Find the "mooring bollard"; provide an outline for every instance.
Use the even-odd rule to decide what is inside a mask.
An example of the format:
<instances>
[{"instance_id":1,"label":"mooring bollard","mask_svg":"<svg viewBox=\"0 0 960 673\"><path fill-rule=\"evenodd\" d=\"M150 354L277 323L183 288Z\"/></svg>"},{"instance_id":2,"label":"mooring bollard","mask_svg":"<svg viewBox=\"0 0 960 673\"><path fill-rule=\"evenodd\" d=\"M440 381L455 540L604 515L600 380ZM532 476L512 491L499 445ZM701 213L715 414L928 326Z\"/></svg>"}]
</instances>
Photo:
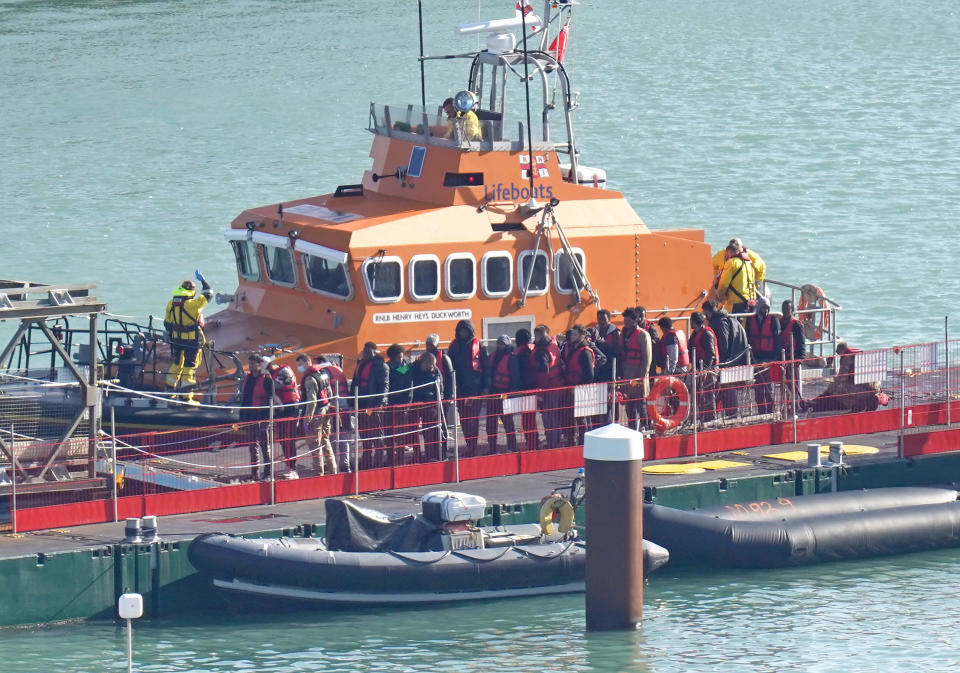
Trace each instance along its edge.
<instances>
[{"instance_id":1,"label":"mooring bollard","mask_svg":"<svg viewBox=\"0 0 960 673\"><path fill-rule=\"evenodd\" d=\"M124 542L133 544L142 542L141 533L141 518L127 518L126 520L124 532Z\"/></svg>"},{"instance_id":2,"label":"mooring bollard","mask_svg":"<svg viewBox=\"0 0 960 673\"><path fill-rule=\"evenodd\" d=\"M821 467L820 442L815 443L811 443L807 445L807 467L812 468Z\"/></svg>"},{"instance_id":3,"label":"mooring bollard","mask_svg":"<svg viewBox=\"0 0 960 673\"><path fill-rule=\"evenodd\" d=\"M843 463L843 441L831 441L829 444L829 459L831 463L838 465Z\"/></svg>"},{"instance_id":4,"label":"mooring bollard","mask_svg":"<svg viewBox=\"0 0 960 673\"><path fill-rule=\"evenodd\" d=\"M586 624L588 631L636 629L642 618L643 578L643 543L642 528L643 506L642 478L643 434L617 424L612 424L585 433L584 452L587 494L589 498L586 515Z\"/></svg>"},{"instance_id":5,"label":"mooring bollard","mask_svg":"<svg viewBox=\"0 0 960 673\"><path fill-rule=\"evenodd\" d=\"M145 543L151 543L161 541L158 532L157 516L144 516L142 519L142 541Z\"/></svg>"}]
</instances>

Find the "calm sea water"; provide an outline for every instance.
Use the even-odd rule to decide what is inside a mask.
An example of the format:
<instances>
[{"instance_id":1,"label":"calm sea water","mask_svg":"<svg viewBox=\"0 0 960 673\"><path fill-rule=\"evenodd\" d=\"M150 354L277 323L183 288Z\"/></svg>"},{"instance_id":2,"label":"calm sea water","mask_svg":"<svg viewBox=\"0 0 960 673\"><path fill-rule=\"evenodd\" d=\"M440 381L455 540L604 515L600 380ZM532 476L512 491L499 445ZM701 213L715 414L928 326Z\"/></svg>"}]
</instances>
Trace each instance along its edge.
<instances>
[{"instance_id":1,"label":"calm sea water","mask_svg":"<svg viewBox=\"0 0 960 673\"><path fill-rule=\"evenodd\" d=\"M858 346L936 340L960 296L954 265L960 254L960 4L938 0L823 1L585 0L574 23L568 62L583 104L576 115L585 164L601 166L651 228L700 227L715 247L737 234L765 258L773 278L819 284L845 306L841 332ZM1 277L60 283L95 282L115 313L142 316L160 311L177 282L200 266L220 292L235 288L234 261L221 232L246 207L322 193L358 179L369 164L368 103L420 102L414 2L345 1L0 1L0 189ZM946 670L957 661L955 601L943 588L952 586L957 554L943 553L806 570L655 577L647 593L645 626L640 634L585 637L581 597L420 611L355 613L264 620L225 617L141 625L136 648L150 671L296 670L817 670ZM121 665L122 635L111 626L81 625L1 634L0 670L94 671ZM453 24L477 17L478 2L426 0L428 53L463 52L476 44L453 35ZM464 62L443 62L427 73L428 100L442 100L465 82ZM507 16L513 2L482 0L482 16Z\"/></svg>"}]
</instances>

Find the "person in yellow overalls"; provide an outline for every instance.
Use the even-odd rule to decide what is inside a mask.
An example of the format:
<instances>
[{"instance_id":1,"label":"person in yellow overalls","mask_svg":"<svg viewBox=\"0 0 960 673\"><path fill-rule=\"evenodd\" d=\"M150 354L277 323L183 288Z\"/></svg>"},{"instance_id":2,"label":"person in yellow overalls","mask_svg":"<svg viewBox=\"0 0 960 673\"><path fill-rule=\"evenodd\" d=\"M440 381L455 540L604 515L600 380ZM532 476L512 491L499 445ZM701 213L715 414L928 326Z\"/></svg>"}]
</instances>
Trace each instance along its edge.
<instances>
[{"instance_id":1,"label":"person in yellow overalls","mask_svg":"<svg viewBox=\"0 0 960 673\"><path fill-rule=\"evenodd\" d=\"M752 305L757 296L757 288L756 275L750 256L732 242L726 249L728 256L723 266L717 286L717 294L725 309L731 313L746 313L752 311Z\"/></svg>"},{"instance_id":2,"label":"person in yellow overalls","mask_svg":"<svg viewBox=\"0 0 960 673\"><path fill-rule=\"evenodd\" d=\"M202 309L209 303L213 296L210 286L198 269L194 275L202 285L202 293L196 294L196 284L191 280L185 280L174 290L172 299L167 304L164 323L169 338L171 350L171 364L167 374L166 381L168 388L175 390L186 389L185 399L192 404L199 404L194 398L193 387L196 383L195 372L201 361L201 350L204 344Z\"/></svg>"}]
</instances>

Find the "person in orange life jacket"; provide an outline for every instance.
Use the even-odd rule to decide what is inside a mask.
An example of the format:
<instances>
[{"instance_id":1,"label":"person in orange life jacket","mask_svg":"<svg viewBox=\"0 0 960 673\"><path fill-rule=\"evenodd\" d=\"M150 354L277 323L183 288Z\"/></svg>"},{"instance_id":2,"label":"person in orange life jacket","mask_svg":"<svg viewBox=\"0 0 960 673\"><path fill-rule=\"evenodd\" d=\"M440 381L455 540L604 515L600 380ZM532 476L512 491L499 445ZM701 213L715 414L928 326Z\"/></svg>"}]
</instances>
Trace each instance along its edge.
<instances>
[{"instance_id":1,"label":"person in orange life jacket","mask_svg":"<svg viewBox=\"0 0 960 673\"><path fill-rule=\"evenodd\" d=\"M597 313L597 320L595 344L605 357L605 361L602 365L598 364L595 373L595 381L610 381L614 379L614 362L617 356L617 350L619 343L619 329L610 322L611 315L607 309L599 309Z\"/></svg>"},{"instance_id":2,"label":"person in orange life jacket","mask_svg":"<svg viewBox=\"0 0 960 673\"><path fill-rule=\"evenodd\" d=\"M490 453L499 453L498 434L498 420L502 421L508 451L514 453L517 449L516 432L513 414L504 413L504 402L514 385L512 362L514 349L510 335L502 334L498 338L495 350L491 356L488 369L488 388L491 394L486 401L486 424L487 442Z\"/></svg>"},{"instance_id":3,"label":"person in orange life jacket","mask_svg":"<svg viewBox=\"0 0 960 673\"><path fill-rule=\"evenodd\" d=\"M639 326L636 310L627 308L623 313L624 328L620 331L617 357L623 377L627 382L621 385L628 425L636 430L645 419L645 411L643 401L650 393L649 375L653 359L651 336L649 332Z\"/></svg>"},{"instance_id":4,"label":"person in orange life jacket","mask_svg":"<svg viewBox=\"0 0 960 673\"><path fill-rule=\"evenodd\" d=\"M587 416L576 416L574 406L575 400L573 387L592 383L594 378L596 359L596 353L586 337L586 328L581 324L575 324L569 333L570 337L563 354L564 370L564 380L569 387L564 390L563 407L563 424L569 445L583 444L583 436L587 429Z\"/></svg>"},{"instance_id":5,"label":"person in orange life jacket","mask_svg":"<svg viewBox=\"0 0 960 673\"><path fill-rule=\"evenodd\" d=\"M442 375L444 402L442 407L443 415L441 422L441 432L444 443L450 438L449 424L454 422L456 413L453 402L454 383L453 378L453 365L448 355L439 348L440 338L438 334L432 333L425 338L425 351L434 355L436 359L436 366ZM446 448L444 444L442 454L446 454Z\"/></svg>"},{"instance_id":6,"label":"person in orange life jacket","mask_svg":"<svg viewBox=\"0 0 960 673\"><path fill-rule=\"evenodd\" d=\"M437 366L436 356L430 352L424 352L415 363L412 371L414 423L420 424L420 437L423 441L423 451L419 447L419 439L416 443L416 449L418 462L443 460L441 415L437 402L443 399L443 377Z\"/></svg>"},{"instance_id":7,"label":"person in orange life jacket","mask_svg":"<svg viewBox=\"0 0 960 673\"><path fill-rule=\"evenodd\" d=\"M563 366L558 345L546 325L541 324L534 329L534 349L532 354L530 375L534 390L538 390L538 406L546 436L546 448L559 448L562 444L561 428L562 422L562 389L564 385L563 374Z\"/></svg>"},{"instance_id":8,"label":"person in orange life jacket","mask_svg":"<svg viewBox=\"0 0 960 673\"><path fill-rule=\"evenodd\" d=\"M340 470L348 472L352 470L352 466L350 458L351 442L354 436L353 427L354 415L343 412L350 409L352 405L352 399L349 394L350 388L350 382L341 366L328 360L325 355L316 355L312 361L327 375L331 389L331 403L329 413L331 432L330 436Z\"/></svg>"},{"instance_id":9,"label":"person in orange life jacket","mask_svg":"<svg viewBox=\"0 0 960 673\"><path fill-rule=\"evenodd\" d=\"M275 437L286 459L289 477L295 476L296 449L295 445L300 425L299 419L301 410L299 386L293 371L290 367L284 366L278 368L275 374L275 395L274 402L276 406L274 413L275 422L274 427Z\"/></svg>"},{"instance_id":10,"label":"person in orange life jacket","mask_svg":"<svg viewBox=\"0 0 960 673\"><path fill-rule=\"evenodd\" d=\"M702 309L716 338L720 369L750 364L749 344L744 326L720 306L717 300L710 299L703 303ZM737 416L739 406L738 391L743 385L739 383L721 384L719 386L719 398L727 419Z\"/></svg>"},{"instance_id":11,"label":"person in orange life jacket","mask_svg":"<svg viewBox=\"0 0 960 673\"><path fill-rule=\"evenodd\" d=\"M802 404L802 398L800 392L800 377L801 361L805 356L805 337L801 321L795 318L795 308L792 300L783 300L781 308L780 324L786 359L791 362L784 365L784 372L786 384L786 391L791 395L790 399L784 401L787 413L791 414L795 413L794 401L799 409Z\"/></svg>"},{"instance_id":12,"label":"person in orange life jacket","mask_svg":"<svg viewBox=\"0 0 960 673\"><path fill-rule=\"evenodd\" d=\"M651 341L652 357L650 363L649 375L654 377L657 373L657 355L659 351L660 334L656 322L646 318L646 311L644 306L636 306L634 310L636 317L636 323L639 328L644 330L649 334Z\"/></svg>"},{"instance_id":13,"label":"person in orange life jacket","mask_svg":"<svg viewBox=\"0 0 960 673\"><path fill-rule=\"evenodd\" d=\"M516 346L509 361L511 385L511 392L520 393L534 389L533 378L534 373L533 356L534 348L530 331L524 328L519 328L515 334L515 340ZM522 411L520 415L525 450L536 450L539 445L539 438L536 415L536 411Z\"/></svg>"},{"instance_id":14,"label":"person in orange life jacket","mask_svg":"<svg viewBox=\"0 0 960 673\"><path fill-rule=\"evenodd\" d=\"M716 416L716 390L719 378L716 335L707 323L705 315L699 311L691 313L691 322L692 330L688 345L691 356L694 362L697 379L697 402L698 420L702 422L713 421Z\"/></svg>"},{"instance_id":15,"label":"person in orange life jacket","mask_svg":"<svg viewBox=\"0 0 960 673\"><path fill-rule=\"evenodd\" d=\"M274 379L265 372L266 360L262 355L254 353L248 357L248 371L241 385L241 404L238 417L241 422L241 441L248 442L251 466L251 476L255 481L262 477L268 478L271 471L272 452L268 447L267 423L263 422L269 418L270 401L274 394Z\"/></svg>"},{"instance_id":16,"label":"person in orange life jacket","mask_svg":"<svg viewBox=\"0 0 960 673\"><path fill-rule=\"evenodd\" d=\"M685 333L680 329L675 329L671 318L664 316L657 321L662 334L658 350L659 365L663 374L670 375L684 373L689 370L690 362Z\"/></svg>"},{"instance_id":17,"label":"person in orange life jacket","mask_svg":"<svg viewBox=\"0 0 960 673\"><path fill-rule=\"evenodd\" d=\"M759 364L754 373L754 393L759 413L768 414L773 412L774 392L771 371L772 363L779 360L783 346L780 330L780 322L770 314L770 305L765 296L757 297L756 313L747 319L747 334L754 360Z\"/></svg>"},{"instance_id":18,"label":"person in orange life jacket","mask_svg":"<svg viewBox=\"0 0 960 673\"><path fill-rule=\"evenodd\" d=\"M841 341L837 343L836 357L839 361L837 373L833 380L821 394L812 400L803 403L803 407L809 411L820 412L840 410L854 412L875 411L881 404L886 405L890 400L881 390L879 382L871 382L855 383L856 354L862 352L858 349L849 347L846 342Z\"/></svg>"},{"instance_id":19,"label":"person in orange life jacket","mask_svg":"<svg viewBox=\"0 0 960 673\"><path fill-rule=\"evenodd\" d=\"M331 440L331 418L329 413L333 393L328 372L318 364L312 363L307 355L301 354L296 359L297 369L301 376L300 383L301 398L304 402L302 426L307 439L307 446L315 473L321 475L338 473L337 462Z\"/></svg>"},{"instance_id":20,"label":"person in orange life jacket","mask_svg":"<svg viewBox=\"0 0 960 673\"><path fill-rule=\"evenodd\" d=\"M388 366L378 352L375 342L366 342L352 380L350 392L351 396L358 395L358 431L361 443L358 449L361 466L366 469L372 467L375 461L382 462L384 456L378 452L382 444L382 407L387 404L388 381Z\"/></svg>"},{"instance_id":21,"label":"person in orange life jacket","mask_svg":"<svg viewBox=\"0 0 960 673\"><path fill-rule=\"evenodd\" d=\"M453 367L459 417L466 444L465 457L472 457L478 455L478 444L483 402L478 396L485 394L486 374L488 355L485 347L476 336L473 324L468 320L462 320L457 323L455 335L447 351Z\"/></svg>"},{"instance_id":22,"label":"person in orange life jacket","mask_svg":"<svg viewBox=\"0 0 960 673\"><path fill-rule=\"evenodd\" d=\"M388 407L385 411L385 442L388 447L388 456L391 466L403 464L406 448L413 443L410 414L410 405L412 401L412 387L413 372L405 357L403 347L395 343L387 349L388 377Z\"/></svg>"},{"instance_id":23,"label":"person in orange life jacket","mask_svg":"<svg viewBox=\"0 0 960 673\"><path fill-rule=\"evenodd\" d=\"M203 321L202 310L213 298L212 288L198 269L194 275L202 285L202 292L198 295L196 291L196 284L191 280L185 280L174 290L172 299L167 303L164 324L170 342L171 362L166 378L166 384L169 389L180 390L181 384L186 390L186 400L190 403L195 403L193 388L196 383L195 372L201 361L201 350L205 342L203 331Z\"/></svg>"}]
</instances>

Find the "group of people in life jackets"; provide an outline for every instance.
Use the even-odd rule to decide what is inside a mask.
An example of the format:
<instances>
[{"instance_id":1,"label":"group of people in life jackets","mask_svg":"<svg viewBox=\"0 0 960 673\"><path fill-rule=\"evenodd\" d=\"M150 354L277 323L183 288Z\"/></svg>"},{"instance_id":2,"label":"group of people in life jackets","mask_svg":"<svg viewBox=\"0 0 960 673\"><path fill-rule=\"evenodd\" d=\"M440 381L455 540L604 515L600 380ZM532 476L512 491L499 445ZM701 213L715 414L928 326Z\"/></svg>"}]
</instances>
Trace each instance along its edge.
<instances>
[{"instance_id":1,"label":"group of people in life jackets","mask_svg":"<svg viewBox=\"0 0 960 673\"><path fill-rule=\"evenodd\" d=\"M268 476L273 459L265 423L273 400L275 445L281 447L292 470L296 459L296 438L306 439L313 472L322 475L349 468L350 415L340 416L341 437L332 432L333 414L356 403L356 430L361 444L357 463L362 469L447 459L452 427L458 417L465 445L459 456L481 456L481 430L486 432L486 453L579 445L589 427L606 423L608 418L574 414L574 386L619 380L617 398L631 427L666 430L657 401L675 405L695 386L697 411L701 422L738 416L742 383L720 383L721 368L753 365L753 391L759 414L774 412L774 372L782 374L790 400L798 409L829 410L836 405L823 399L804 401L800 395L800 360L806 356L805 332L790 300L782 302L780 316L772 315L768 299L758 291L765 275L764 261L735 238L714 257L715 295L689 316L689 336L668 315L649 321L642 306L622 310L622 328L612 323L610 310L598 309L596 325L575 324L558 340L545 324L499 336L492 351L479 339L470 320L458 321L448 348L441 351L439 334L427 335L424 351L411 361L401 344L389 346L384 360L374 342L366 342L350 381L340 366L324 357L297 356L298 375L257 352L249 356L249 370L242 383L240 421L258 421L246 425L254 480ZM166 321L174 357L166 380L170 387L185 387L190 402L203 340L201 311L213 296L200 271L195 272L203 290L198 296L194 282L184 280L168 305ZM851 369L854 350L841 343L847 368ZM851 375L836 385L854 386ZM854 387L842 394L869 393ZM498 442L501 427L506 441Z\"/></svg>"}]
</instances>

